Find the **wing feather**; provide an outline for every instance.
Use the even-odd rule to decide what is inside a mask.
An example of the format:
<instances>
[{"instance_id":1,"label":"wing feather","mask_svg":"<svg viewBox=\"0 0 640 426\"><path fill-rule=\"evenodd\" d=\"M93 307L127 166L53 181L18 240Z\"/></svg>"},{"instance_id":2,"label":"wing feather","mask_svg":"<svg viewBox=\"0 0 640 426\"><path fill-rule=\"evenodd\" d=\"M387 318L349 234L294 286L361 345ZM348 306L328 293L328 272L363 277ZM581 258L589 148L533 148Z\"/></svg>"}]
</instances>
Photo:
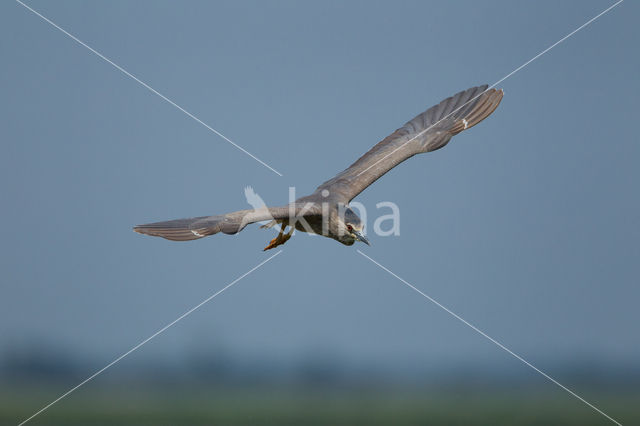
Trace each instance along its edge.
<instances>
[{"instance_id":1,"label":"wing feather","mask_svg":"<svg viewBox=\"0 0 640 426\"><path fill-rule=\"evenodd\" d=\"M315 194L327 189L334 198L347 203L387 172L397 165L416 154L433 151L445 146L453 136L479 123L491 114L498 106L503 96L503 90L487 89L487 84L468 89L446 99L414 118L376 145L345 170L318 187Z\"/></svg>"},{"instance_id":2,"label":"wing feather","mask_svg":"<svg viewBox=\"0 0 640 426\"><path fill-rule=\"evenodd\" d=\"M321 208L312 203L293 203L289 205L278 207L262 208L255 210L242 210L222 215L197 217L158 222L135 226L133 230L139 233L153 236L157 236L174 241L185 241L194 240L221 232L227 234L237 234L249 224L269 220L282 221L286 222L295 220L296 217L319 214Z\"/></svg>"}]
</instances>

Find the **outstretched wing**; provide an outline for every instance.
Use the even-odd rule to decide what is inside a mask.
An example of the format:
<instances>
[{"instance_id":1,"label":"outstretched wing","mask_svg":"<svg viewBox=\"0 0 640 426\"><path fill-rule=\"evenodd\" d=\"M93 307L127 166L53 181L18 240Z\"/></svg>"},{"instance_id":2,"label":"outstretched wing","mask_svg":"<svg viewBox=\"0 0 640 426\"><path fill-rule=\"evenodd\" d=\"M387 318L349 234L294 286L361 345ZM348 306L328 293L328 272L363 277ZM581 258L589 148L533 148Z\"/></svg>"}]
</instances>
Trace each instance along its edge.
<instances>
[{"instance_id":1,"label":"outstretched wing","mask_svg":"<svg viewBox=\"0 0 640 426\"><path fill-rule=\"evenodd\" d=\"M260 208L256 210L242 210L222 215L187 218L153 223L135 226L134 231L143 234L162 237L169 240L178 241L185 241L198 239L221 232L228 234L236 234L249 224L267 220L286 221L293 221L296 217L300 217L320 214L320 208L314 203L293 203L289 205L280 207Z\"/></svg>"},{"instance_id":2,"label":"outstretched wing","mask_svg":"<svg viewBox=\"0 0 640 426\"><path fill-rule=\"evenodd\" d=\"M445 146L453 136L479 123L491 114L498 106L503 96L503 91L494 89L487 90L487 84L468 89L444 100L408 122L376 145L345 170L318 187L316 193L326 190L335 198L347 203L391 169L416 154L433 151Z\"/></svg>"}]
</instances>

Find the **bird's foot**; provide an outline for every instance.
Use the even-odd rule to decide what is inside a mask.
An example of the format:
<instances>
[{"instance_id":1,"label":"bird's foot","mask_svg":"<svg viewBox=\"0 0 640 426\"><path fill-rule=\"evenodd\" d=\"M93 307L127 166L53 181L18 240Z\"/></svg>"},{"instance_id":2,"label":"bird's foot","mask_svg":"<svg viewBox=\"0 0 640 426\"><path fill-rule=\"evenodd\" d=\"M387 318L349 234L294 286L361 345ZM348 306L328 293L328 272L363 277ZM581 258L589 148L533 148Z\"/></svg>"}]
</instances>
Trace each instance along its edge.
<instances>
[{"instance_id":1,"label":"bird's foot","mask_svg":"<svg viewBox=\"0 0 640 426\"><path fill-rule=\"evenodd\" d=\"M271 240L267 246L262 250L265 251L271 249L272 249L278 246L286 243L291 237L291 233L285 234L279 233L277 237Z\"/></svg>"}]
</instances>

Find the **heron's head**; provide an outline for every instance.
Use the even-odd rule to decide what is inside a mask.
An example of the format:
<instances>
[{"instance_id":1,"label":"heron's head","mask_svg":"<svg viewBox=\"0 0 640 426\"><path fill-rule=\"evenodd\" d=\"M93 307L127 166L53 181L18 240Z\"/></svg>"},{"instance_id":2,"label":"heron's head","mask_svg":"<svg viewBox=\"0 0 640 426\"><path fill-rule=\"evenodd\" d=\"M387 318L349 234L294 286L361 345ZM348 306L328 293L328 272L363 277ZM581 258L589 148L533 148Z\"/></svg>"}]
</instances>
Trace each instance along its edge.
<instances>
[{"instance_id":1,"label":"heron's head","mask_svg":"<svg viewBox=\"0 0 640 426\"><path fill-rule=\"evenodd\" d=\"M370 246L370 244L364 233L364 225L361 220L352 209L346 207L343 214L339 214L338 241L346 245L353 245L356 241L360 241Z\"/></svg>"}]
</instances>

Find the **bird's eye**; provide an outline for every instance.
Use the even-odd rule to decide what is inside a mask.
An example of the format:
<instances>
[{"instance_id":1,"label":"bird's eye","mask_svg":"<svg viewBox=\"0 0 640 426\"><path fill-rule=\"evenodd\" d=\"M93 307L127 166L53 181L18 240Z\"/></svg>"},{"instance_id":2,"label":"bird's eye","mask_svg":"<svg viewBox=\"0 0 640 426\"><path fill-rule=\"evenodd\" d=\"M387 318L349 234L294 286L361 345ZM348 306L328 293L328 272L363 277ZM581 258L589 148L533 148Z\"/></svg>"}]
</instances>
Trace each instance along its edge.
<instances>
[{"instance_id":1,"label":"bird's eye","mask_svg":"<svg viewBox=\"0 0 640 426\"><path fill-rule=\"evenodd\" d=\"M347 227L348 231L351 232L353 231L353 229L352 225L348 224Z\"/></svg>"}]
</instances>

